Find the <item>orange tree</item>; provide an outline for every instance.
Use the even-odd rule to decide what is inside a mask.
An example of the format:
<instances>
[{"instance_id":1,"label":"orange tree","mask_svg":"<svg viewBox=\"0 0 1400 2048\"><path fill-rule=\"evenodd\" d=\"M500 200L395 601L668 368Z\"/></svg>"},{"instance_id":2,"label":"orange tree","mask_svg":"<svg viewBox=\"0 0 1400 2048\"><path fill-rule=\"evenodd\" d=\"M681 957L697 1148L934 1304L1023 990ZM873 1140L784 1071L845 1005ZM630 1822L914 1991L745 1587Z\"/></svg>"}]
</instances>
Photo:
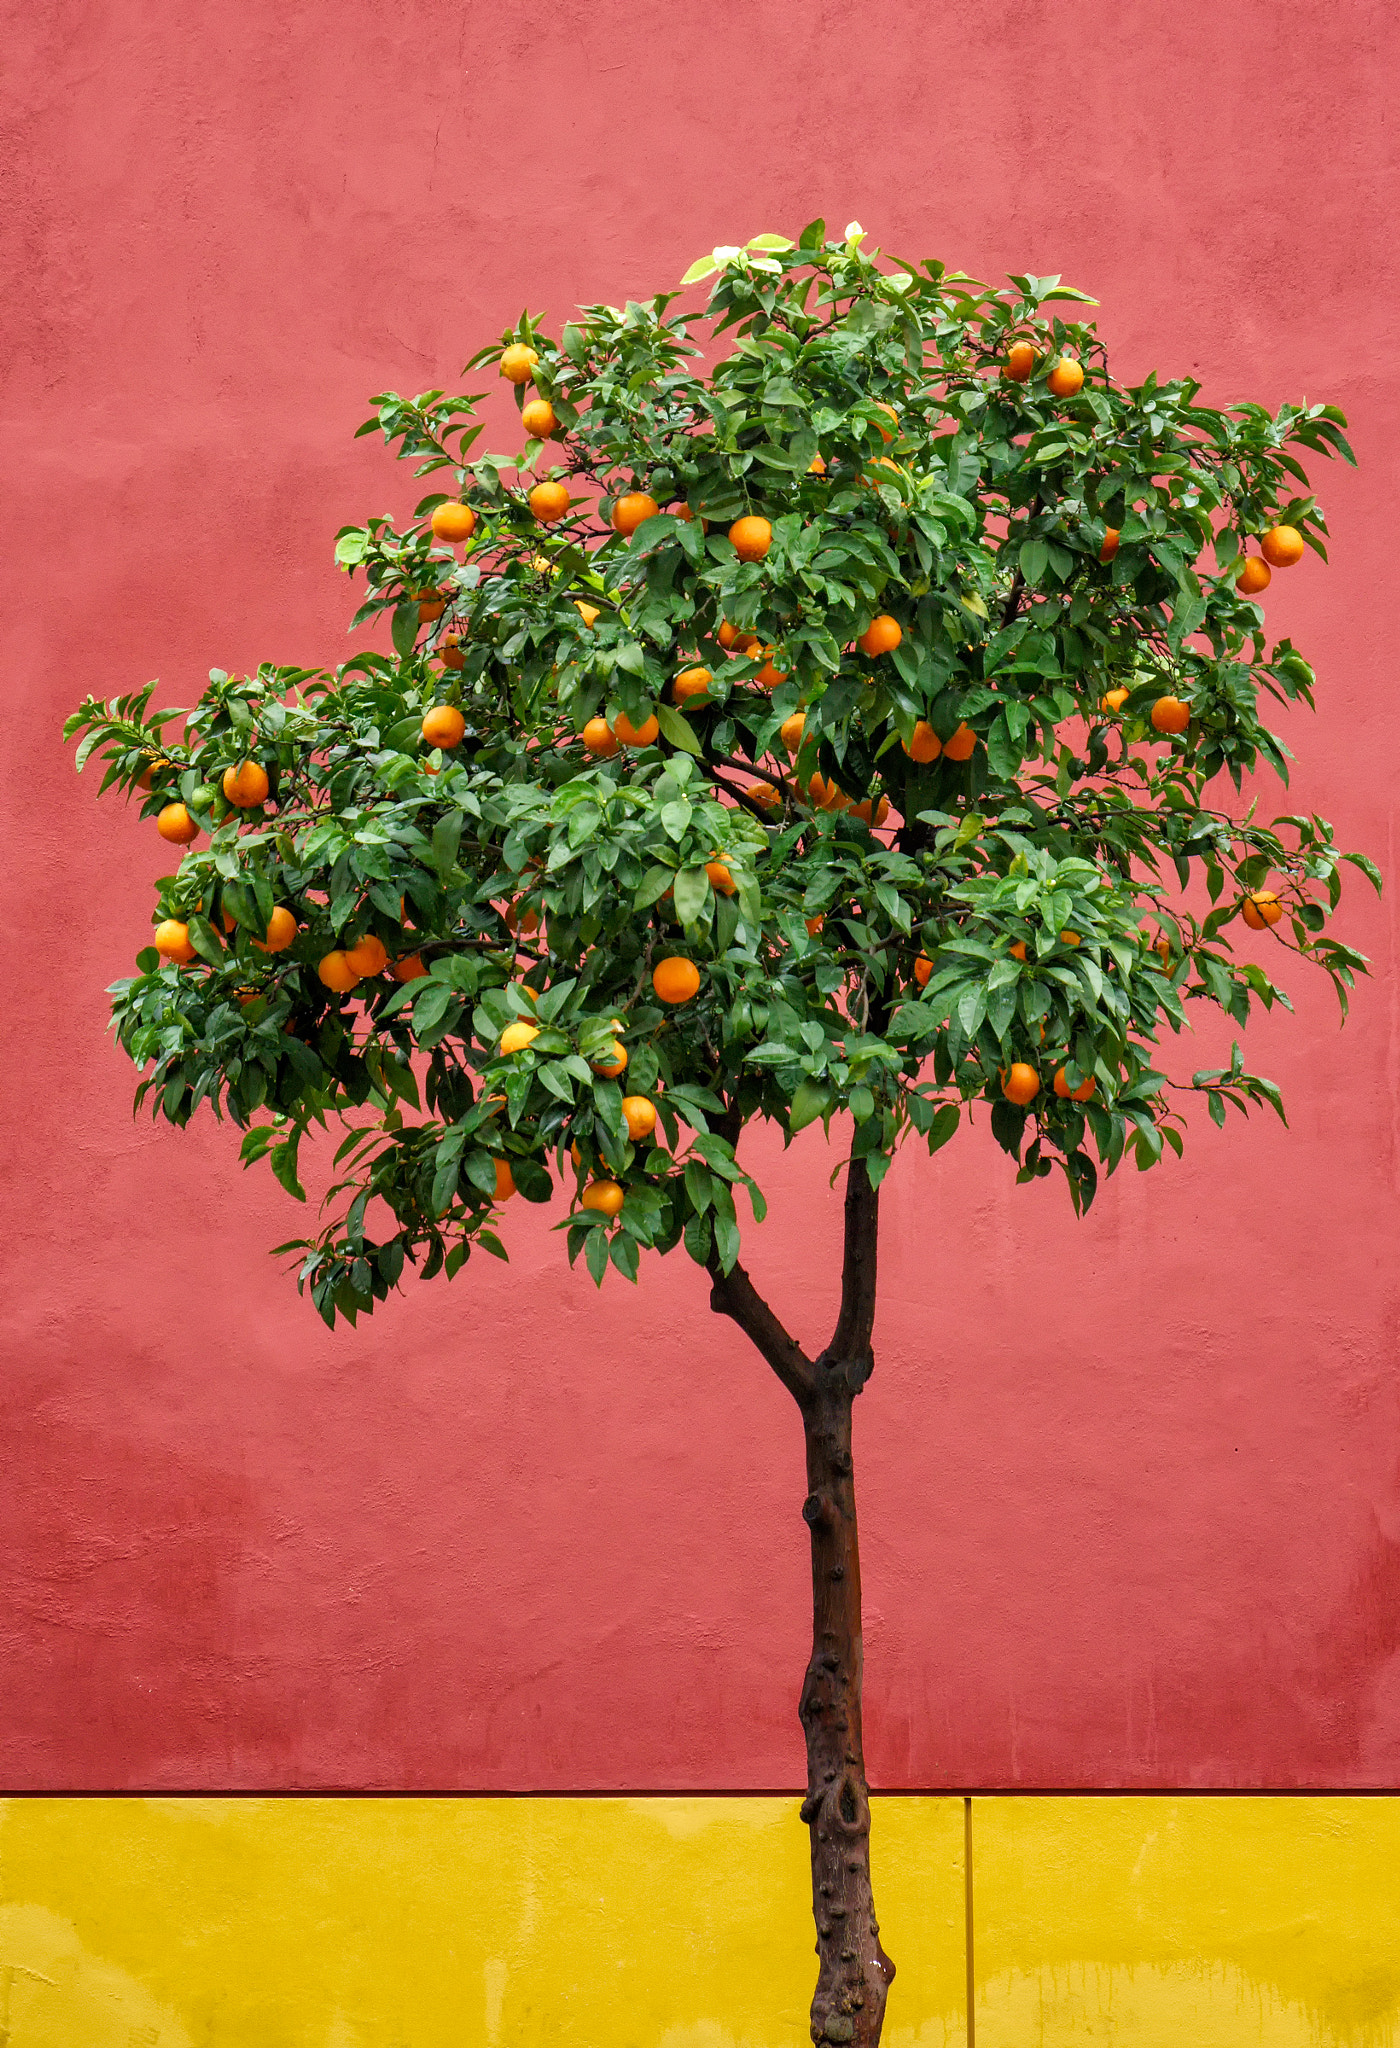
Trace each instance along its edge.
<instances>
[{"instance_id":1,"label":"orange tree","mask_svg":"<svg viewBox=\"0 0 1400 2048\"><path fill-rule=\"evenodd\" d=\"M150 693L84 704L67 727L184 856L158 887L154 941L114 992L116 1028L156 1114L183 1126L202 1104L244 1129L243 1147L300 1199L298 1147L314 1125L344 1124L322 1228L288 1250L325 1321L370 1312L407 1274L455 1276L476 1248L504 1257L493 1224L504 1199L564 1200L567 1254L635 1281L644 1252L684 1249L796 1401L805 1431L815 1639L800 1698L820 1971L810 2019L815 2040L875 2043L891 1978L870 1893L851 1406L872 1370L879 1188L897 1147L910 1134L935 1151L980 1124L1026 1184L1060 1171L1077 1211L1126 1156L1145 1169L1183 1146L1182 1088L1216 1119L1279 1095L1240 1059L1172 1081L1158 1057L1198 1003L1244 1026L1253 1005L1285 1001L1272 966L1288 952L1321 966L1343 999L1362 958L1326 933L1344 859L1318 816L1261 818L1241 779L1287 760L1259 705L1313 699L1304 656L1265 634L1264 589L1326 532L1299 456L1349 452L1330 405L1205 407L1191 380L1115 381L1094 327L1053 313L1087 303L1055 278L1016 277L997 291L935 263L896 265L815 223L794 243L769 235L696 264L682 286L713 280L701 316L676 301L588 306L555 337L533 319L475 357L514 384L523 445L483 455L472 394L381 395L367 424L436 485L411 517L343 529L336 558L367 585L355 625L387 615L393 646L327 670L218 671L175 737ZM817 1350L787 1331L739 1263L741 1198L764 1214L740 1137L754 1119L792 1135L837 1116L845 1166L844 1266L837 1327Z\"/></svg>"}]
</instances>

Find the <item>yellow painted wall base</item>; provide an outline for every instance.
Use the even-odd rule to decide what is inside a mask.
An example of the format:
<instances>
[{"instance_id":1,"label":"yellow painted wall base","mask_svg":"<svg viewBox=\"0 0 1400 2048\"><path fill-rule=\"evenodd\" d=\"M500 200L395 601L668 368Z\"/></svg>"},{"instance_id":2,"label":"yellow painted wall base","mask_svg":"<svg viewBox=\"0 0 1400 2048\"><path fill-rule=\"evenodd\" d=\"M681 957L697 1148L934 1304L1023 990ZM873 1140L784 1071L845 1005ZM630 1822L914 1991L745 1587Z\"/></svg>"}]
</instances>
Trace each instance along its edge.
<instances>
[{"instance_id":1,"label":"yellow painted wall base","mask_svg":"<svg viewBox=\"0 0 1400 2048\"><path fill-rule=\"evenodd\" d=\"M807 1900L807 1849L794 1798L350 1799L16 1799L0 1805L0 2048L576 2048L802 2048L815 1963ZM977 2048L1256 2048L1395 2048L1400 2019L1400 1798L978 1798L972 1807ZM884 1937L898 1965L885 2037L891 2048L958 2048L966 2039L962 1800L912 1796L875 1801L876 1892Z\"/></svg>"}]
</instances>

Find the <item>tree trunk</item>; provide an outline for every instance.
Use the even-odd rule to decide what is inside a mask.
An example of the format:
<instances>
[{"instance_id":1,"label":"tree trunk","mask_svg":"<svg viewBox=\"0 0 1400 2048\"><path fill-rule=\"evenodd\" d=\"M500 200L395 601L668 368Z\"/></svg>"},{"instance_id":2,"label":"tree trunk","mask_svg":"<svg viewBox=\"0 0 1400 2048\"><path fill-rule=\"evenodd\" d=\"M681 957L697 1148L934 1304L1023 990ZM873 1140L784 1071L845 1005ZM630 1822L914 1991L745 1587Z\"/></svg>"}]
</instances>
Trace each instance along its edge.
<instances>
[{"instance_id":1,"label":"tree trunk","mask_svg":"<svg viewBox=\"0 0 1400 2048\"><path fill-rule=\"evenodd\" d=\"M876 2048L894 1967L881 1946L873 1899L869 1860L870 1804L864 1766L861 1713L863 1660L860 1575L852 1453L853 1378L844 1364L823 1359L817 1364L818 1388L804 1410L808 1488L803 1514L810 1527L813 1587L813 1647L798 1708L807 1744L808 1792L800 1813L810 1830L813 1905L820 1969L811 2011L812 2040Z\"/></svg>"},{"instance_id":2,"label":"tree trunk","mask_svg":"<svg viewBox=\"0 0 1400 2048\"><path fill-rule=\"evenodd\" d=\"M820 1968L809 2020L813 2042L877 2048L895 1967L881 1946L873 1901L869 1858L870 1804L864 1766L861 1711L863 1668L860 1573L852 1451L853 1402L874 1368L871 1341L875 1309L879 1198L862 1161L852 1160L847 1172L841 1308L831 1344L813 1361L789 1334L737 1263L726 1274L713 1256L711 1306L743 1328L798 1404L804 1422L808 1492L802 1513L810 1528L813 1583L813 1646L799 1705L808 1757L808 1790L800 1814L810 1831L813 1906Z\"/></svg>"}]
</instances>

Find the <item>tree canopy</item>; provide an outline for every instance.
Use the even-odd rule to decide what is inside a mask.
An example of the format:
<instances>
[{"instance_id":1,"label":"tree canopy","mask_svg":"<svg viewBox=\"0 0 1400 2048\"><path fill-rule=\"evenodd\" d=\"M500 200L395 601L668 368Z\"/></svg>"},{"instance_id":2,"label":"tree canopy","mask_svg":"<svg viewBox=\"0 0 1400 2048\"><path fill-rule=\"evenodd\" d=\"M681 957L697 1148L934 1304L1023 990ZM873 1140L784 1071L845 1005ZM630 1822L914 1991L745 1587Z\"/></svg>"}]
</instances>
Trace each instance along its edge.
<instances>
[{"instance_id":1,"label":"tree canopy","mask_svg":"<svg viewBox=\"0 0 1400 2048\"><path fill-rule=\"evenodd\" d=\"M1327 533L1300 456L1350 454L1335 406L1204 405L1190 378L1117 382L1080 291L1025 275L996 290L936 262L899 263L816 224L715 254L650 302L586 306L555 335L529 314L466 368L502 367L523 413L517 446L480 453L482 393L381 394L366 425L433 485L411 516L343 528L335 556L367 588L354 627L386 619L392 645L325 669L216 670L192 711L152 709L155 688L82 704L66 728L184 855L157 887L156 939L113 991L115 1027L156 1115L182 1126L205 1104L298 1196L302 1138L333 1120L346 1126L322 1228L289 1247L325 1321L370 1310L406 1272L455 1274L475 1247L499 1253L498 1202L571 1190L567 1252L635 1280L642 1251L678 1248L723 1275L740 1251L739 1194L761 1218L764 1201L735 1148L752 1118L791 1134L842 1113L873 1187L911 1132L936 1152L968 1123L986 1126L1022 1182L1060 1170L1077 1209L1127 1156L1146 1169L1183 1146L1183 1103L1203 1095L1214 1120L1279 1093L1242 1063L1173 1076L1163 1058L1198 1002L1244 1026L1254 1005L1288 1000L1238 934L1321 966L1343 999L1364 960L1326 930L1348 860L1319 816L1258 817L1257 770L1287 775L1288 752L1260 708L1313 701L1313 670L1287 639L1269 644L1262 587Z\"/></svg>"}]
</instances>

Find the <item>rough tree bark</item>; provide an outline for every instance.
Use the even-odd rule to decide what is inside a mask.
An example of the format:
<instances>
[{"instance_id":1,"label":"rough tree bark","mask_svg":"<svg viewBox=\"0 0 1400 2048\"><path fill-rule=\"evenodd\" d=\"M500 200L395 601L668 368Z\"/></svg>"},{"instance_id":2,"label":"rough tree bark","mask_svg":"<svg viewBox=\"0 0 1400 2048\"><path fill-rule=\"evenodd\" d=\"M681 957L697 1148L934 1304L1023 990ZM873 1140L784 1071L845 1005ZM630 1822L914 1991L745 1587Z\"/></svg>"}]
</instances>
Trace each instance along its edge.
<instances>
[{"instance_id":1,"label":"rough tree bark","mask_svg":"<svg viewBox=\"0 0 1400 2048\"><path fill-rule=\"evenodd\" d=\"M740 1265L724 1276L713 1260L711 1305L743 1328L797 1402L804 1425L808 1492L801 1511L810 1529L813 1594L813 1646L798 1707L807 1747L808 1789L800 1813L810 1832L813 1906L820 1968L809 2020L813 2041L877 2048L894 1966L881 1946L870 1877L870 1805L864 1765L861 1713L863 1670L860 1572L852 1450L853 1403L872 1371L871 1337L875 1310L878 1196L861 1161L853 1161L847 1171L841 1308L831 1343L811 1360L773 1314Z\"/></svg>"}]
</instances>

